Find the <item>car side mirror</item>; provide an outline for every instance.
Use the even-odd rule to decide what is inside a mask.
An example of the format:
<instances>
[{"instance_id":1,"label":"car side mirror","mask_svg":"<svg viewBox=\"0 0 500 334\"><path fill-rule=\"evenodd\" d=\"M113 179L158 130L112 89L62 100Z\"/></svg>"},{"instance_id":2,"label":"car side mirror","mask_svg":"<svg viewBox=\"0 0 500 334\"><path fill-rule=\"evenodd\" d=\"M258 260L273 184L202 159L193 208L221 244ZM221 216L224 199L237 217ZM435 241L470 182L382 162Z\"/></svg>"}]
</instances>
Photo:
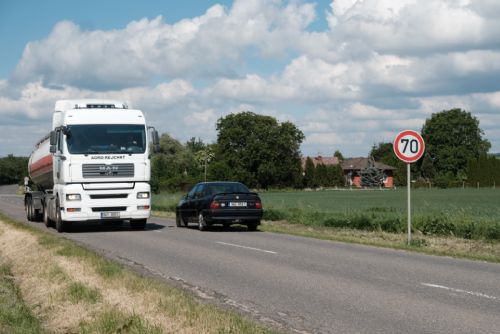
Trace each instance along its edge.
<instances>
[{"instance_id":1,"label":"car side mirror","mask_svg":"<svg viewBox=\"0 0 500 334\"><path fill-rule=\"evenodd\" d=\"M56 145L50 145L49 150L50 153L56 153L57 149L56 150Z\"/></svg>"}]
</instances>

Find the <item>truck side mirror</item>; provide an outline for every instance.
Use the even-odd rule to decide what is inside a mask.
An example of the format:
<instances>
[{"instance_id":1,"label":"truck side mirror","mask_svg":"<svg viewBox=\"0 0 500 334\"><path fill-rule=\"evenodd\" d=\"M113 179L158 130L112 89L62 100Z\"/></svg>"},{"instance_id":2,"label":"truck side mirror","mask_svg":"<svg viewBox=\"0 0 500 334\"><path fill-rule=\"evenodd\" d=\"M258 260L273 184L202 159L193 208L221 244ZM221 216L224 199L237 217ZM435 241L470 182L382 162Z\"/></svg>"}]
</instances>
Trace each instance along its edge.
<instances>
[{"instance_id":1,"label":"truck side mirror","mask_svg":"<svg viewBox=\"0 0 500 334\"><path fill-rule=\"evenodd\" d=\"M56 131L51 131L50 134L50 147L49 149L50 153L56 153L57 135L58 135Z\"/></svg>"},{"instance_id":2,"label":"truck side mirror","mask_svg":"<svg viewBox=\"0 0 500 334\"><path fill-rule=\"evenodd\" d=\"M57 132L55 131L51 131L50 134L50 145L52 146L57 144Z\"/></svg>"},{"instance_id":3,"label":"truck side mirror","mask_svg":"<svg viewBox=\"0 0 500 334\"><path fill-rule=\"evenodd\" d=\"M154 153L158 153L160 152L159 139L158 132L155 130L154 129L152 133L153 145L153 149Z\"/></svg>"}]
</instances>

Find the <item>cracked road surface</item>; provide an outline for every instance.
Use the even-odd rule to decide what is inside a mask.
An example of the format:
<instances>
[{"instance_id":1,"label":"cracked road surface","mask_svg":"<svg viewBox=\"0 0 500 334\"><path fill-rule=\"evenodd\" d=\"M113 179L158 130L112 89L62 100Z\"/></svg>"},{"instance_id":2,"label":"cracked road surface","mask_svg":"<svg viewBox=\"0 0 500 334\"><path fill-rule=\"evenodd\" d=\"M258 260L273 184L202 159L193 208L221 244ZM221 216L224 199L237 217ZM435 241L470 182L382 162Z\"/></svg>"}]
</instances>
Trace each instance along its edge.
<instances>
[{"instance_id":1,"label":"cracked road surface","mask_svg":"<svg viewBox=\"0 0 500 334\"><path fill-rule=\"evenodd\" d=\"M232 227L228 232L218 228L208 232L200 232L194 228L176 228L173 220L151 218L145 231L130 231L128 226L76 225L71 233L64 233L60 236L72 239L111 258L156 275L188 290L203 299L233 308L264 323L290 332L311 333L500 333L500 265L480 262L408 253L401 251L333 242L262 232L247 232L245 228ZM27 224L20 196L12 195L16 187L0 187L0 211ZM29 223L41 229L47 230L43 223Z\"/></svg>"}]
</instances>

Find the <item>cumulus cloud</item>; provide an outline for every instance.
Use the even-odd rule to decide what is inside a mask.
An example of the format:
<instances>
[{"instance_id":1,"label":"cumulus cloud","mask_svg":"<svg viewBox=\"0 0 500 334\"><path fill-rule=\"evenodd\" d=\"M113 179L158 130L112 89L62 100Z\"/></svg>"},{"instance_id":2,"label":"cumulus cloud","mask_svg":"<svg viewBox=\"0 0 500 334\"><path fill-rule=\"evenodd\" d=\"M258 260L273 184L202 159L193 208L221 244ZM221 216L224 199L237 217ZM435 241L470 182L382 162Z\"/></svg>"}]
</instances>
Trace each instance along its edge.
<instances>
[{"instance_id":1,"label":"cumulus cloud","mask_svg":"<svg viewBox=\"0 0 500 334\"><path fill-rule=\"evenodd\" d=\"M432 113L456 107L471 111L480 121L495 151L500 151L499 111L500 105L500 63L500 2L491 0L400 0L334 0L326 13L318 13L313 0L293 1L238 0L228 7L214 5L199 16L167 24L161 16L133 21L123 28L112 30L84 30L72 21L60 21L46 38L28 43L12 77L0 80L0 113L3 123L0 128L22 122L32 123L49 118L55 99L94 97L123 99L144 110L150 123L182 140L195 136L211 142L215 139L215 123L218 118L232 112L247 110L276 117L281 121L292 120L307 134L303 149L305 154L329 153L339 148L348 155L365 155L373 143L393 140L392 135L405 128L419 129ZM309 27L318 19L325 19L328 26L322 31L314 31ZM262 69L263 60L273 68Z\"/></svg>"}]
</instances>

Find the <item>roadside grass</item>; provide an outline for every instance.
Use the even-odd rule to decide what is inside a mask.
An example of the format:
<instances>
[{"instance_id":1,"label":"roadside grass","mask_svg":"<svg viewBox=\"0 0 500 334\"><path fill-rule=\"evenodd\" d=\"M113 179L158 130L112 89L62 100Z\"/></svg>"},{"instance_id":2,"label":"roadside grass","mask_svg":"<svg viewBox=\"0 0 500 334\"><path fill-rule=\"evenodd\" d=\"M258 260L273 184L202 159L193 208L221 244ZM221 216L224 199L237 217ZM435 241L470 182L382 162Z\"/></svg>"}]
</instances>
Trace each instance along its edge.
<instances>
[{"instance_id":1,"label":"roadside grass","mask_svg":"<svg viewBox=\"0 0 500 334\"><path fill-rule=\"evenodd\" d=\"M263 191L259 193L264 205L264 218L268 223L263 225L261 229L269 231L294 234L318 238L387 247L406 249L432 254L500 262L498 251L500 241L500 189L484 188L457 189L412 189L412 229L414 239L411 247L406 246L407 219L406 214L406 189L380 190L337 190L299 191L295 190ZM169 194L153 195L153 204L154 214L169 218L174 218L175 205L181 197L181 193ZM379 241L379 235L384 235L384 239Z\"/></svg>"},{"instance_id":2,"label":"roadside grass","mask_svg":"<svg viewBox=\"0 0 500 334\"><path fill-rule=\"evenodd\" d=\"M84 284L79 282L73 282L69 284L67 291L69 300L74 303L82 302L91 303L95 303L101 299L101 294L98 290L94 288L90 288Z\"/></svg>"},{"instance_id":3,"label":"roadside grass","mask_svg":"<svg viewBox=\"0 0 500 334\"><path fill-rule=\"evenodd\" d=\"M233 312L211 304L201 302L188 292L152 277L143 276L78 245L71 241L15 221L0 213L0 257L7 259L11 263L12 275L19 284L19 291L28 307L41 322L46 331L58 333L178 333L278 333L243 317Z\"/></svg>"},{"instance_id":4,"label":"roadside grass","mask_svg":"<svg viewBox=\"0 0 500 334\"><path fill-rule=\"evenodd\" d=\"M448 236L448 237L428 235L424 235L417 233L413 235L411 245L407 246L407 236L403 234L392 233L381 231L369 231L313 226L307 226L299 224L291 224L285 221L264 221L260 227L261 231L289 234L298 236L315 238L319 239L344 242L412 251L433 255L447 256L500 263L500 243L480 240L470 240Z\"/></svg>"},{"instance_id":5,"label":"roadside grass","mask_svg":"<svg viewBox=\"0 0 500 334\"><path fill-rule=\"evenodd\" d=\"M10 266L5 263L0 263L0 333L24 334L33 333L44 333L40 322L32 313L29 307L24 303L19 289L12 274Z\"/></svg>"}]
</instances>

